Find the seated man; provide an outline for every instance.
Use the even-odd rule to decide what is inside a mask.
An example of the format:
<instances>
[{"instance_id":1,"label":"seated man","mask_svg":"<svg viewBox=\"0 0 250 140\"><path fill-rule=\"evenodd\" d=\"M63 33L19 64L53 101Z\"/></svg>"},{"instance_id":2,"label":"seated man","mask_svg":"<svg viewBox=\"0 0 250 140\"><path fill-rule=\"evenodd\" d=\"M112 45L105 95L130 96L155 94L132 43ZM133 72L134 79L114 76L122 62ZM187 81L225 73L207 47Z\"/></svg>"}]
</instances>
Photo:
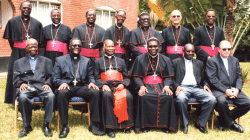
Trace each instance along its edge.
<instances>
[{"instance_id":1,"label":"seated man","mask_svg":"<svg viewBox=\"0 0 250 140\"><path fill-rule=\"evenodd\" d=\"M130 79L127 72L127 67L124 59L114 56L115 50L114 42L108 39L104 41L104 49L105 55L97 60L96 59L95 66L95 77L97 81L99 88L102 88L103 92L102 97L103 97L102 102L102 108L104 123L107 132L109 137L115 137L114 129L125 129L125 133L130 133L130 128L134 126L133 115L133 97L127 88L130 84Z\"/></svg>"},{"instance_id":2,"label":"seated man","mask_svg":"<svg viewBox=\"0 0 250 140\"><path fill-rule=\"evenodd\" d=\"M215 107L216 111L219 113L220 117L218 117L221 130L224 130L224 127L230 127L234 130L243 133L244 131L243 127L235 122L235 118L236 119L242 116L248 112L250 108L250 100L242 91L243 83L241 75L241 71L238 59L230 55L231 51L231 46L230 42L224 40L219 43L219 54L213 57L208 60L206 68L208 77L211 84L211 89L213 93L217 100L217 103ZM231 99L237 107L232 110L229 110L226 100Z\"/></svg>"},{"instance_id":3,"label":"seated man","mask_svg":"<svg viewBox=\"0 0 250 140\"><path fill-rule=\"evenodd\" d=\"M19 105L23 120L23 125L24 129L19 133L18 137L23 137L27 135L32 129L31 125L30 125L32 117L32 112L34 100L34 97L38 96L44 103L45 114L44 119L43 132L46 137L52 137L52 133L49 127L49 123L52 121L52 116L54 104L54 100L55 96L51 90L51 83L53 67L52 62L50 59L37 55L38 47L38 42L32 38L27 40L26 45L26 51L28 52L28 56L19 59L14 62L14 68L13 83L16 88L19 88Z\"/></svg>"},{"instance_id":4,"label":"seated man","mask_svg":"<svg viewBox=\"0 0 250 140\"><path fill-rule=\"evenodd\" d=\"M193 59L194 53L195 53L195 49L193 45L191 44L186 44L184 47L184 58L178 58L173 60L173 67L175 72L174 87L176 90L176 98L175 100L177 109L183 121L183 132L186 134L188 131L188 118L187 120L188 113L187 109L188 105L188 98L192 97L196 98L198 102L202 104L201 110L201 114L199 116L198 120L195 124L195 125L201 132L206 133L207 133L205 126L212 111L216 103L216 99L215 98L212 94L205 79L205 74L203 62L197 59Z\"/></svg>"},{"instance_id":5,"label":"seated man","mask_svg":"<svg viewBox=\"0 0 250 140\"><path fill-rule=\"evenodd\" d=\"M137 98L137 108L135 116L136 116L135 121L135 130L137 134L141 129L144 133L149 131L149 127L162 128L163 132L169 133L169 130L177 132L177 122L173 94L170 88L172 84L172 77L174 77L174 73L171 60L167 57L163 55L158 53L159 49L159 41L156 37L152 37L147 41L148 47L147 46L148 52L137 57L130 71L130 75L134 78L135 85L139 90Z\"/></svg>"},{"instance_id":6,"label":"seated man","mask_svg":"<svg viewBox=\"0 0 250 140\"><path fill-rule=\"evenodd\" d=\"M73 38L70 42L69 48L70 54L63 56L57 57L56 60L53 73L53 80L54 84L58 87L57 98L57 103L59 111L63 125L62 129L59 135L59 138L66 138L69 132L68 123L68 106L70 98L75 96L82 97L88 101L90 105L90 111L91 123L89 129L91 131L95 134L100 135L104 134L100 130L100 125L99 102L99 88L95 84L93 72L93 65L89 58L80 55L81 49L81 42L78 38Z\"/></svg>"}]
</instances>

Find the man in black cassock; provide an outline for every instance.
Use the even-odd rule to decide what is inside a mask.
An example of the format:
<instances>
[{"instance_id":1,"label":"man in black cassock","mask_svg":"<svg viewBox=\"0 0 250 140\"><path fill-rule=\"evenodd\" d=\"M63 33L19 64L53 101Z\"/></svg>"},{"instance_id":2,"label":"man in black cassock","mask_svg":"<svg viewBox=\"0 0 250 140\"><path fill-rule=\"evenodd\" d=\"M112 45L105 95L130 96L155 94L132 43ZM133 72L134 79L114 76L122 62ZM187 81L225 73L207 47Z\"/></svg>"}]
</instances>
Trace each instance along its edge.
<instances>
[{"instance_id":1,"label":"man in black cassock","mask_svg":"<svg viewBox=\"0 0 250 140\"><path fill-rule=\"evenodd\" d=\"M53 64L54 65L56 57L68 54L68 50L67 46L69 45L71 30L69 27L61 23L60 24L61 18L61 13L59 9L53 9L51 12L51 19L53 23L43 28L43 33L42 48L45 48L46 50L45 55L46 57L51 59Z\"/></svg>"},{"instance_id":2,"label":"man in black cassock","mask_svg":"<svg viewBox=\"0 0 250 140\"><path fill-rule=\"evenodd\" d=\"M159 41L159 46L161 50L162 46L163 42L164 44L164 40L159 32L154 29L150 27L150 18L149 13L143 12L142 12L139 17L140 27L137 28L131 31L130 36L128 42L129 40L129 51L131 59L130 63L131 62L132 63L136 58L138 56L141 54L147 53L147 40L152 37L156 37Z\"/></svg>"},{"instance_id":3,"label":"man in black cassock","mask_svg":"<svg viewBox=\"0 0 250 140\"><path fill-rule=\"evenodd\" d=\"M181 22L182 16L180 11L178 10L174 10L173 12L172 10L171 16L170 18L172 22L172 26L167 27L167 28L162 31L162 35L165 41L162 47L162 54L164 54L167 56L172 60L176 58L183 57L184 55L184 51L183 53L184 47L184 45L188 43L191 43L190 31L186 28L182 26L181 27Z\"/></svg>"},{"instance_id":4,"label":"man in black cassock","mask_svg":"<svg viewBox=\"0 0 250 140\"><path fill-rule=\"evenodd\" d=\"M80 40L76 38L71 39L69 47L70 53L64 56L57 57L56 60L53 73L53 83L58 87L57 98L57 103L60 115L63 125L62 129L59 135L59 138L66 138L69 132L68 123L68 105L70 98L75 96L82 97L89 102L90 106L90 111L91 123L89 129L92 132L97 135L101 135L105 133L101 129L100 121L99 106L99 101L100 95L99 88L95 85L95 81L93 73L93 64L90 59L80 55L82 45Z\"/></svg>"},{"instance_id":5,"label":"man in black cassock","mask_svg":"<svg viewBox=\"0 0 250 140\"><path fill-rule=\"evenodd\" d=\"M6 26L5 31L3 37L4 39L8 39L10 46L12 50L8 67L8 71L6 88L5 95L5 103L14 103L15 97L16 96L13 96L16 91L13 87L13 65L16 60L25 56L26 52L25 53L26 41L27 39L32 38L36 39L39 43L41 42L42 34L42 24L37 20L31 17L30 18L31 9L32 11L31 3L28 1L23 1L20 5L21 16L18 16L9 20Z\"/></svg>"},{"instance_id":6,"label":"man in black cassock","mask_svg":"<svg viewBox=\"0 0 250 140\"><path fill-rule=\"evenodd\" d=\"M214 56L218 54L218 47L220 42L225 39L223 29L222 29L219 27L214 25L214 23L216 19L216 14L214 10L212 9L208 9L206 12L205 21L206 19L206 25L203 25L195 29L194 35L193 44L195 47L195 51L198 59L204 62L206 62L209 58Z\"/></svg>"},{"instance_id":7,"label":"man in black cassock","mask_svg":"<svg viewBox=\"0 0 250 140\"><path fill-rule=\"evenodd\" d=\"M107 40L105 39L110 39L114 42L115 46L115 53L114 55L123 59L126 60L128 43L125 43L128 38L129 34L129 30L124 26L123 25L124 22L126 18L126 14L125 10L120 9L116 11L116 25L114 25L110 27L106 30L104 35L103 37L103 41Z\"/></svg>"},{"instance_id":8,"label":"man in black cassock","mask_svg":"<svg viewBox=\"0 0 250 140\"><path fill-rule=\"evenodd\" d=\"M93 9L89 9L86 13L86 15L87 23L85 23L81 25L75 27L72 32L71 35L72 38L78 38L80 39L82 43L82 47L80 55L82 55L91 59L93 62L93 64L95 59L96 61L100 57L103 45L102 39L105 31L103 28L96 24L95 25L96 17L96 13Z\"/></svg>"},{"instance_id":9,"label":"man in black cassock","mask_svg":"<svg viewBox=\"0 0 250 140\"><path fill-rule=\"evenodd\" d=\"M130 78L128 77L127 68L125 60L115 56L114 54L115 48L113 41L109 39L104 41L104 48L105 55L97 60L96 59L95 66L95 77L97 84L102 91L102 106L103 122L107 133L109 137L115 137L114 129L125 129L125 133L130 133L130 128L134 126L133 115L133 96L127 88L130 84Z\"/></svg>"},{"instance_id":10,"label":"man in black cassock","mask_svg":"<svg viewBox=\"0 0 250 140\"><path fill-rule=\"evenodd\" d=\"M169 133L169 130L177 132L177 124L175 108L172 90L171 91L172 79L174 77L174 73L171 60L167 57L163 55L158 53L159 49L159 40L153 37L148 40L148 53L138 56L135 61L131 68L129 73L132 77L134 81L137 88L139 89L137 98L137 102L135 122L135 130L137 134L141 130L144 132L148 132L150 127L162 128L163 132Z\"/></svg>"}]
</instances>

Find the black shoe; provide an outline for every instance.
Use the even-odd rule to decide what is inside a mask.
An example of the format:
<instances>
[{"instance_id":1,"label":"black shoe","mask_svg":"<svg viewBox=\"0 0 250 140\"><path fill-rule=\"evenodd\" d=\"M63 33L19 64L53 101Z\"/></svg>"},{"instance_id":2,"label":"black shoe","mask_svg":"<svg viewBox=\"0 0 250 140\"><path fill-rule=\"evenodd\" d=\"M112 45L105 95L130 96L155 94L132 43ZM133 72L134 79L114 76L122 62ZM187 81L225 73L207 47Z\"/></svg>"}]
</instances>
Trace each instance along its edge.
<instances>
[{"instance_id":1,"label":"black shoe","mask_svg":"<svg viewBox=\"0 0 250 140\"><path fill-rule=\"evenodd\" d=\"M125 129L125 133L129 134L130 132L131 134L131 130L129 129Z\"/></svg>"},{"instance_id":2,"label":"black shoe","mask_svg":"<svg viewBox=\"0 0 250 140\"><path fill-rule=\"evenodd\" d=\"M68 127L64 127L64 129L63 127L59 135L59 138L66 138L69 132L69 128Z\"/></svg>"},{"instance_id":3,"label":"black shoe","mask_svg":"<svg viewBox=\"0 0 250 140\"><path fill-rule=\"evenodd\" d=\"M148 128L143 128L142 131L144 133L146 133L150 131L150 129Z\"/></svg>"},{"instance_id":4,"label":"black shoe","mask_svg":"<svg viewBox=\"0 0 250 140\"><path fill-rule=\"evenodd\" d=\"M47 126L45 125L44 124L43 129L44 135L47 137L52 137L53 134L52 134L51 130L48 126L47 124Z\"/></svg>"},{"instance_id":5,"label":"black shoe","mask_svg":"<svg viewBox=\"0 0 250 140\"><path fill-rule=\"evenodd\" d=\"M186 134L188 133L188 125L187 125L183 127L183 133Z\"/></svg>"},{"instance_id":6,"label":"black shoe","mask_svg":"<svg viewBox=\"0 0 250 140\"><path fill-rule=\"evenodd\" d=\"M18 138L19 136L19 138L27 136L28 133L32 131L32 127L30 126L29 126L25 128L19 133Z\"/></svg>"},{"instance_id":7,"label":"black shoe","mask_svg":"<svg viewBox=\"0 0 250 140\"><path fill-rule=\"evenodd\" d=\"M196 122L195 123L195 127L199 129L200 131L200 132L204 133L208 133L208 132L205 127L204 127L198 124L200 123Z\"/></svg>"},{"instance_id":8,"label":"black shoe","mask_svg":"<svg viewBox=\"0 0 250 140\"><path fill-rule=\"evenodd\" d=\"M236 121L233 121L231 127L232 129L238 132L243 133L244 131L243 127L235 122Z\"/></svg>"},{"instance_id":9,"label":"black shoe","mask_svg":"<svg viewBox=\"0 0 250 140\"><path fill-rule=\"evenodd\" d=\"M222 118L219 116L217 116L217 119L219 123L219 129L223 131L225 130L225 127L224 127Z\"/></svg>"},{"instance_id":10,"label":"black shoe","mask_svg":"<svg viewBox=\"0 0 250 140\"><path fill-rule=\"evenodd\" d=\"M169 129L167 128L162 128L161 130L165 133L170 133Z\"/></svg>"},{"instance_id":11,"label":"black shoe","mask_svg":"<svg viewBox=\"0 0 250 140\"><path fill-rule=\"evenodd\" d=\"M109 129L107 133L110 138L114 138L115 136L114 130L110 129Z\"/></svg>"}]
</instances>

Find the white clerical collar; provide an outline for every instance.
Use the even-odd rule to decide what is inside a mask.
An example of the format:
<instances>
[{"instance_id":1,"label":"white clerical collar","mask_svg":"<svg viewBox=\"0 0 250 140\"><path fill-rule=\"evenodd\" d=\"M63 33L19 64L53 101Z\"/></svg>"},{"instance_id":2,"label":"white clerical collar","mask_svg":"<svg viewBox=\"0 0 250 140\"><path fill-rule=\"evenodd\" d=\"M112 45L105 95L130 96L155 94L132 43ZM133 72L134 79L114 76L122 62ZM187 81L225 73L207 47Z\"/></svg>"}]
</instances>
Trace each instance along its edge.
<instances>
[{"instance_id":1,"label":"white clerical collar","mask_svg":"<svg viewBox=\"0 0 250 140\"><path fill-rule=\"evenodd\" d=\"M207 27L212 28L214 27L214 25L210 26L206 24Z\"/></svg>"},{"instance_id":2,"label":"white clerical collar","mask_svg":"<svg viewBox=\"0 0 250 140\"><path fill-rule=\"evenodd\" d=\"M149 53L148 54L149 56L153 58L157 57L158 55L158 53L155 55L154 56Z\"/></svg>"},{"instance_id":3,"label":"white clerical collar","mask_svg":"<svg viewBox=\"0 0 250 140\"><path fill-rule=\"evenodd\" d=\"M56 27L57 27L62 23L54 24L56 23L51 23Z\"/></svg>"},{"instance_id":4,"label":"white clerical collar","mask_svg":"<svg viewBox=\"0 0 250 140\"><path fill-rule=\"evenodd\" d=\"M223 61L227 61L228 60L228 56L227 58L223 58L220 54L220 56Z\"/></svg>"},{"instance_id":5,"label":"white clerical collar","mask_svg":"<svg viewBox=\"0 0 250 140\"><path fill-rule=\"evenodd\" d=\"M104 56L110 59L115 55L107 55L105 54Z\"/></svg>"},{"instance_id":6,"label":"white clerical collar","mask_svg":"<svg viewBox=\"0 0 250 140\"><path fill-rule=\"evenodd\" d=\"M123 26L119 27L116 23L116 27L120 30Z\"/></svg>"},{"instance_id":7,"label":"white clerical collar","mask_svg":"<svg viewBox=\"0 0 250 140\"><path fill-rule=\"evenodd\" d=\"M184 57L183 57L185 62L190 63L192 62L192 58L191 60L189 60Z\"/></svg>"}]
</instances>

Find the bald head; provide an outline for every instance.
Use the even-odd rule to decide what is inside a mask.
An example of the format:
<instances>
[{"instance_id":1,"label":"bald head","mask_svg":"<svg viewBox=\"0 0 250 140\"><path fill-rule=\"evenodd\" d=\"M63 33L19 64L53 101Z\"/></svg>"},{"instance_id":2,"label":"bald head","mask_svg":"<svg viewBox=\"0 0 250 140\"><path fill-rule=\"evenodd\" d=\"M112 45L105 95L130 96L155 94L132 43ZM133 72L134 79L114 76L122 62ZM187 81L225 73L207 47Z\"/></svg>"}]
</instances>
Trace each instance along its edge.
<instances>
[{"instance_id":1,"label":"bald head","mask_svg":"<svg viewBox=\"0 0 250 140\"><path fill-rule=\"evenodd\" d=\"M31 38L27 40L26 43L26 50L30 56L34 57L37 53L38 49L38 43L36 39Z\"/></svg>"},{"instance_id":2,"label":"bald head","mask_svg":"<svg viewBox=\"0 0 250 140\"><path fill-rule=\"evenodd\" d=\"M221 41L219 44L219 48L224 48L222 47L226 46L231 48L231 43L229 41L225 40Z\"/></svg>"},{"instance_id":3,"label":"bald head","mask_svg":"<svg viewBox=\"0 0 250 140\"><path fill-rule=\"evenodd\" d=\"M177 27L181 25L180 24L182 17L180 10L174 10L173 12L172 10L171 17L172 18L170 18L172 22L173 25Z\"/></svg>"},{"instance_id":4,"label":"bald head","mask_svg":"<svg viewBox=\"0 0 250 140\"><path fill-rule=\"evenodd\" d=\"M106 55L110 56L114 54L115 50L114 42L112 40L108 39L104 41L104 45L103 49Z\"/></svg>"},{"instance_id":5,"label":"bald head","mask_svg":"<svg viewBox=\"0 0 250 140\"><path fill-rule=\"evenodd\" d=\"M193 45L194 44L189 43L185 45L184 48L184 57L189 60L193 59L194 53L195 53L195 49Z\"/></svg>"}]
</instances>

